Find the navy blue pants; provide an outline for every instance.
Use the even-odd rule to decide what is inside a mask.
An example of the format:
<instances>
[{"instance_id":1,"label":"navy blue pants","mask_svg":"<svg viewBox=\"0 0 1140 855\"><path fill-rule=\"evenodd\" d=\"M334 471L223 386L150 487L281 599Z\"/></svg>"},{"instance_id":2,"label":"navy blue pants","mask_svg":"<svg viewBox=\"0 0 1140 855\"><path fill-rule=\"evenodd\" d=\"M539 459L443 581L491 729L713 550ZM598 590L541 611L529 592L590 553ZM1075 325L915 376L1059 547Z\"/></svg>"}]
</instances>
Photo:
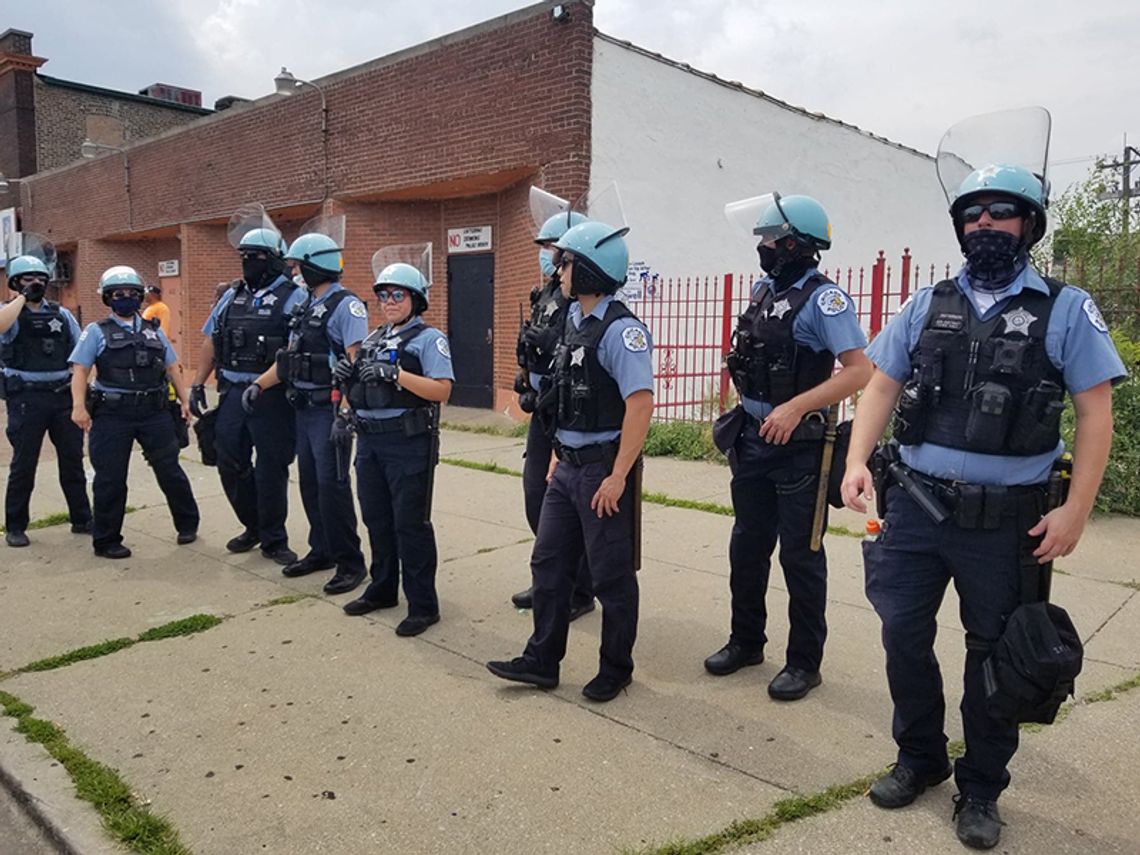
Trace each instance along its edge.
<instances>
[{"instance_id":1,"label":"navy blue pants","mask_svg":"<svg viewBox=\"0 0 1140 855\"><path fill-rule=\"evenodd\" d=\"M433 467L430 458L430 434L411 437L394 432L383 434L360 434L357 439L356 472L362 519L368 531L371 550L371 582L363 596L369 601L387 604L396 603L401 574L410 616L431 616L440 613L435 581L438 560L436 542L428 505L428 487Z\"/></svg>"},{"instance_id":2,"label":"navy blue pants","mask_svg":"<svg viewBox=\"0 0 1140 855\"><path fill-rule=\"evenodd\" d=\"M123 406L117 410L98 408L93 415L89 436L89 456L95 472L93 483L93 545L97 548L122 543L121 532L128 492L127 479L133 442L137 440L167 501L176 531L180 533L196 532L199 524L199 511L188 479L179 462L179 447L170 414L165 408Z\"/></svg>"},{"instance_id":3,"label":"navy blue pants","mask_svg":"<svg viewBox=\"0 0 1140 855\"><path fill-rule=\"evenodd\" d=\"M960 618L967 635L963 700L960 704L967 752L954 765L959 791L986 799L996 799L1011 780L1006 766L1018 747L1018 726L1003 724L987 715L984 701L983 664L988 654L986 647L998 640L1008 617L1019 603L1019 534L1016 520L1006 518L999 530L963 529L948 520L937 526L900 487L891 486L886 494L887 510L878 542L863 543L867 595L881 619L888 681L894 706L892 734L898 746L898 763L923 774L943 769L947 763L943 682L933 646L937 629L936 615L948 584L952 579L960 600Z\"/></svg>"},{"instance_id":4,"label":"navy blue pants","mask_svg":"<svg viewBox=\"0 0 1140 855\"><path fill-rule=\"evenodd\" d=\"M633 672L632 651L636 637L640 591L633 565L633 533L632 528L633 478L628 476L617 514L600 518L589 505L603 479L610 473L610 467L602 462L578 466L564 460L559 463L546 491L531 561L534 588L533 601L534 631L523 654L534 661L539 671L556 677L566 650L571 596L581 558L586 556L591 571L594 593L603 608L599 673L620 681Z\"/></svg>"},{"instance_id":5,"label":"navy blue pants","mask_svg":"<svg viewBox=\"0 0 1140 855\"><path fill-rule=\"evenodd\" d=\"M7 437L13 449L6 491L5 512L5 527L7 531L26 531L29 521L29 505L44 436L48 435L56 449L59 481L67 503L71 524L87 524L92 517L83 464L83 431L71 421L71 398L66 389L63 393L26 389L13 395L7 402Z\"/></svg>"},{"instance_id":6,"label":"navy blue pants","mask_svg":"<svg viewBox=\"0 0 1140 855\"><path fill-rule=\"evenodd\" d=\"M524 460L523 484L525 512L529 527L537 536L542 507L547 488L546 476L553 453L552 441L537 417L532 417L529 424ZM593 588L587 557L583 554L575 579L571 600L572 608L594 601Z\"/></svg>"},{"instance_id":7,"label":"navy blue pants","mask_svg":"<svg viewBox=\"0 0 1140 855\"><path fill-rule=\"evenodd\" d=\"M731 640L753 650L761 650L767 640L766 629L767 613L765 601L773 552L779 540L779 558L788 592L790 630L786 654L786 665L812 672L819 670L826 636L827 563L824 548L812 553L810 545L822 444L815 442L794 442L779 446L762 441L751 422L747 422L729 456L732 473L731 489L735 518L730 540Z\"/></svg>"},{"instance_id":8,"label":"navy blue pants","mask_svg":"<svg viewBox=\"0 0 1140 855\"><path fill-rule=\"evenodd\" d=\"M337 482L335 450L329 438L334 416L331 404L295 410L295 416L299 483L304 508L310 528L308 543L311 556L335 561L337 574L362 576L365 571L350 480Z\"/></svg>"},{"instance_id":9,"label":"navy blue pants","mask_svg":"<svg viewBox=\"0 0 1140 855\"><path fill-rule=\"evenodd\" d=\"M265 390L257 400L253 414L246 414L241 405L241 395L248 384L232 384L221 398L216 424L217 465L224 492L239 521L247 530L258 534L262 549L271 550L288 545L286 522L288 507L288 472L296 450L295 417L282 385Z\"/></svg>"}]
</instances>

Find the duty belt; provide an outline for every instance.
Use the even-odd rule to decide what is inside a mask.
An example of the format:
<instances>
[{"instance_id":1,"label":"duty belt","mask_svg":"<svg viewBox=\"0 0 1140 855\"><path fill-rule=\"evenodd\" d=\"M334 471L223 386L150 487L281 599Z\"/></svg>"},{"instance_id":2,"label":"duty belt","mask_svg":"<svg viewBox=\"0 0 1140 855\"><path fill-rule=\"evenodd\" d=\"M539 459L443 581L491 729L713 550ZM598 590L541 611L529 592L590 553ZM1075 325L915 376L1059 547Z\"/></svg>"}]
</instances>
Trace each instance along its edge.
<instances>
[{"instance_id":1,"label":"duty belt","mask_svg":"<svg viewBox=\"0 0 1140 855\"><path fill-rule=\"evenodd\" d=\"M619 441L609 441L611 442L598 443L576 448L569 447L555 442L555 451L559 459L580 467L589 464L603 462L608 465L612 463L616 456L619 445Z\"/></svg>"},{"instance_id":2,"label":"duty belt","mask_svg":"<svg viewBox=\"0 0 1140 855\"><path fill-rule=\"evenodd\" d=\"M817 411L813 411L805 416L797 425L788 440L795 442L805 441L822 441L825 433L826 424L822 414ZM751 414L747 414L745 424L750 425L757 430L761 427L762 421Z\"/></svg>"},{"instance_id":3,"label":"duty belt","mask_svg":"<svg viewBox=\"0 0 1140 855\"><path fill-rule=\"evenodd\" d=\"M304 409L331 404L331 388L306 389L291 387L286 392L286 398L295 409Z\"/></svg>"},{"instance_id":4,"label":"duty belt","mask_svg":"<svg viewBox=\"0 0 1140 855\"><path fill-rule=\"evenodd\" d=\"M26 391L59 393L70 390L70 379L65 379L53 381L29 381L14 375L4 375L3 381L7 394L11 395Z\"/></svg>"},{"instance_id":5,"label":"duty belt","mask_svg":"<svg viewBox=\"0 0 1140 855\"><path fill-rule=\"evenodd\" d=\"M357 431L362 434L378 434L400 432L407 437L414 437L428 432L431 424L431 413L426 409L418 408L409 410L397 416L389 418L377 419L365 418L357 416L355 422Z\"/></svg>"},{"instance_id":6,"label":"duty belt","mask_svg":"<svg viewBox=\"0 0 1140 855\"><path fill-rule=\"evenodd\" d=\"M160 408L165 403L168 390L164 387L159 389L138 391L130 390L108 390L92 389L90 393L94 404L103 404L113 409L120 406L135 407L149 406Z\"/></svg>"},{"instance_id":7,"label":"duty belt","mask_svg":"<svg viewBox=\"0 0 1140 855\"><path fill-rule=\"evenodd\" d=\"M1002 518L1013 516L1027 503L1042 503L1046 494L1046 484L1004 486L971 484L959 481L935 478L907 467L910 476L935 498L945 506L956 525L964 529L979 529L995 530L1001 527ZM901 483L896 479L892 479L894 483Z\"/></svg>"}]
</instances>

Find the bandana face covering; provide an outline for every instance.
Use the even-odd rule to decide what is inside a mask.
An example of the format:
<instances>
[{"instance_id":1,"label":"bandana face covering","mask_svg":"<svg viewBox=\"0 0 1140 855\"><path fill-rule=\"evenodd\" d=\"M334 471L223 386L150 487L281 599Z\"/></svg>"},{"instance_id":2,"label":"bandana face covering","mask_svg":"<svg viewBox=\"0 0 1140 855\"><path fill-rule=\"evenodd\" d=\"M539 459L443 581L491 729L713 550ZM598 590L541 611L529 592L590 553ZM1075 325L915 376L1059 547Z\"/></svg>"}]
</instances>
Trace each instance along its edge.
<instances>
[{"instance_id":1,"label":"bandana face covering","mask_svg":"<svg viewBox=\"0 0 1140 855\"><path fill-rule=\"evenodd\" d=\"M1020 236L994 229L980 229L963 236L961 244L967 263L969 277L975 286L985 290L997 290L1006 286L1023 270L1028 260L1022 249L1022 240Z\"/></svg>"}]
</instances>

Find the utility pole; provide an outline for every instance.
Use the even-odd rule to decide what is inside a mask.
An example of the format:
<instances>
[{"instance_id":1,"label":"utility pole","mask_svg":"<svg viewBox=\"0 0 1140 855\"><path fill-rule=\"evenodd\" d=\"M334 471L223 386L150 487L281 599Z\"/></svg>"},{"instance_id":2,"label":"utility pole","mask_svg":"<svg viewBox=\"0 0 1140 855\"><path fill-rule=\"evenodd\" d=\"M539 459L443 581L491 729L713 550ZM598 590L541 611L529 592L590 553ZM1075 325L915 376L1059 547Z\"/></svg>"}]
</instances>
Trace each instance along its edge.
<instances>
[{"instance_id":1,"label":"utility pole","mask_svg":"<svg viewBox=\"0 0 1140 855\"><path fill-rule=\"evenodd\" d=\"M1118 199L1122 201L1122 234L1127 238L1129 233L1130 221L1132 210L1130 201L1134 198L1140 198L1140 180L1134 187L1131 175L1133 167L1140 167L1140 150L1127 144L1127 137L1125 136L1122 156L1120 160L1108 163L1102 162L1097 163L1098 171L1115 170L1121 170L1121 189L1106 192L1101 198L1107 200L1113 200Z\"/></svg>"}]
</instances>

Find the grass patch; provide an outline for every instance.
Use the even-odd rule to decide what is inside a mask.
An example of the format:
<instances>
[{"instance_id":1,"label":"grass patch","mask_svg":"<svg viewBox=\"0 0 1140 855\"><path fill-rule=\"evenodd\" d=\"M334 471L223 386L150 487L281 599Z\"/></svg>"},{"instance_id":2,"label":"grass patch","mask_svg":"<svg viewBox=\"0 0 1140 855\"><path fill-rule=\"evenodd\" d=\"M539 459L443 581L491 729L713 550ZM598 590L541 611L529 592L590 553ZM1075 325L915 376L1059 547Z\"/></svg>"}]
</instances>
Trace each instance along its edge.
<instances>
[{"instance_id":1,"label":"grass patch","mask_svg":"<svg viewBox=\"0 0 1140 855\"><path fill-rule=\"evenodd\" d=\"M36 530L48 528L66 524L70 524L70 517L68 512L56 512L46 516L32 520L28 523L27 530ZM127 505L125 509L125 513L131 513L135 512L139 509L133 506ZM6 533L6 529L0 525L0 534Z\"/></svg>"},{"instance_id":2,"label":"grass patch","mask_svg":"<svg viewBox=\"0 0 1140 855\"><path fill-rule=\"evenodd\" d=\"M499 436L513 438L521 438L527 435L529 428L529 421L518 423L510 427L489 424L460 423L443 421L440 425L441 429L469 433Z\"/></svg>"},{"instance_id":3,"label":"grass patch","mask_svg":"<svg viewBox=\"0 0 1140 855\"><path fill-rule=\"evenodd\" d=\"M643 502L662 506L694 510L726 516L733 516L735 511L729 506L713 502L684 499L671 497L663 493L645 491L642 495Z\"/></svg>"},{"instance_id":4,"label":"grass patch","mask_svg":"<svg viewBox=\"0 0 1140 855\"><path fill-rule=\"evenodd\" d=\"M522 477L522 472L498 465L498 464L491 462L474 461L462 459L441 457L439 462L444 464L473 470L518 477Z\"/></svg>"},{"instance_id":5,"label":"grass patch","mask_svg":"<svg viewBox=\"0 0 1140 855\"><path fill-rule=\"evenodd\" d=\"M104 826L113 837L133 851L145 855L191 855L190 850L182 844L176 831L166 819L152 813L134 797L128 784L112 769L92 759L70 743L64 731L52 722L32 717L34 708L9 693L0 691L0 701L4 714L16 719L16 731L24 735L28 742L42 745L48 753L64 767L70 775L80 798L91 803L101 816Z\"/></svg>"},{"instance_id":6,"label":"grass patch","mask_svg":"<svg viewBox=\"0 0 1140 855\"><path fill-rule=\"evenodd\" d=\"M650 425L643 452L646 457L669 456L687 460L713 461L723 464L727 463L725 456L713 444L711 423L704 424L681 422L655 422Z\"/></svg>"},{"instance_id":7,"label":"grass patch","mask_svg":"<svg viewBox=\"0 0 1140 855\"><path fill-rule=\"evenodd\" d=\"M209 629L223 622L223 618L206 614L197 614L187 618L154 627L141 633L135 638L118 638L79 648L58 655L35 661L13 671L0 675L0 679L5 679L19 673L41 672L59 669L76 663L106 656L132 646L138 643L155 641L194 634Z\"/></svg>"}]
</instances>

